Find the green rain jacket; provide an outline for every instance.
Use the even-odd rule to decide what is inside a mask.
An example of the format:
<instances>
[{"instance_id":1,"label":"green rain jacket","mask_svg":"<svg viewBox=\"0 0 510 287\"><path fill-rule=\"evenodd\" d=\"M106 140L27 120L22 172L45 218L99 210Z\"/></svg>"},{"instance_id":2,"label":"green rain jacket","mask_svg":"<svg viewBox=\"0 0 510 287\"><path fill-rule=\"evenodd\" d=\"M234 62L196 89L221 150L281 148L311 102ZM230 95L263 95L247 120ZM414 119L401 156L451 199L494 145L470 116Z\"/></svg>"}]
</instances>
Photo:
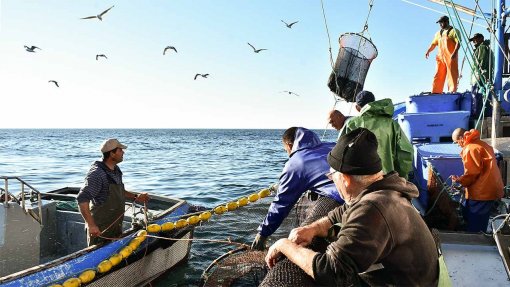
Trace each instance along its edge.
<instances>
[{"instance_id":1,"label":"green rain jacket","mask_svg":"<svg viewBox=\"0 0 510 287\"><path fill-rule=\"evenodd\" d=\"M407 178L409 173L412 169L413 152L413 148L406 136L401 129L398 123L393 120L392 117L394 111L394 107L391 99L383 99L365 105L360 112L359 116L350 119L345 125L341 132L341 136L359 127L367 128L376 135L378 142L378 153L381 158L384 175L394 170L402 177Z\"/></svg>"},{"instance_id":2,"label":"green rain jacket","mask_svg":"<svg viewBox=\"0 0 510 287\"><path fill-rule=\"evenodd\" d=\"M478 84L486 83L492 83L492 78L494 66L494 55L491 50L490 45L490 40L486 40L479 45L479 46L474 49L473 58L474 56L476 66L474 68L471 81L472 85ZM479 75L484 75L481 79Z\"/></svg>"}]
</instances>

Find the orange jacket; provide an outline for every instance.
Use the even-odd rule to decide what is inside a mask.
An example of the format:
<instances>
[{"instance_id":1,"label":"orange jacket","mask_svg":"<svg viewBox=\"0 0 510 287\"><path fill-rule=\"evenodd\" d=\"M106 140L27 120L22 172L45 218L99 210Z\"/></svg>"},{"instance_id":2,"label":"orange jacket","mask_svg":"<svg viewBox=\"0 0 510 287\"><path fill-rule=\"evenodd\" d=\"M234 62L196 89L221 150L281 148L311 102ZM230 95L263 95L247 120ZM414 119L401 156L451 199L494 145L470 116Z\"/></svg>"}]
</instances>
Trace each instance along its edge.
<instances>
[{"instance_id":1,"label":"orange jacket","mask_svg":"<svg viewBox=\"0 0 510 287\"><path fill-rule=\"evenodd\" d=\"M479 131L473 129L464 133L464 144L460 155L461 155L464 166L464 173L458 180L460 184L466 188L465 193L465 198L475 200L496 200L503 197L503 191L504 187L493 149L490 145L480 140L480 135Z\"/></svg>"}]
</instances>

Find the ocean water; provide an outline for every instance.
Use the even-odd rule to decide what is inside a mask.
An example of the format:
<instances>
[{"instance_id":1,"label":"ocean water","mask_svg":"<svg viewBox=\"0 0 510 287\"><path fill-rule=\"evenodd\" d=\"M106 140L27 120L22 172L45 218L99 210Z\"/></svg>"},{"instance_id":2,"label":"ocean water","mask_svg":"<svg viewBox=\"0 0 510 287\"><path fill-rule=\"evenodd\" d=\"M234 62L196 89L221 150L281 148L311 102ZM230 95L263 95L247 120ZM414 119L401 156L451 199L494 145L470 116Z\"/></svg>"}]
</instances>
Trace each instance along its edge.
<instances>
[{"instance_id":1,"label":"ocean water","mask_svg":"<svg viewBox=\"0 0 510 287\"><path fill-rule=\"evenodd\" d=\"M124 182L128 190L161 194L183 199L193 204L211 208L219 204L250 194L277 182L279 175L288 156L284 151L281 142L282 130L239 130L131 129L0 129L0 175L18 176L40 191L45 192L68 186L80 186L92 161L100 159L99 145L104 139L114 137L128 146L124 156L124 162L119 164L124 174ZM257 226L264 217L271 199L260 202L251 209L232 213L227 220L214 220L196 229L195 238L215 239L222 240L228 238L237 242L250 243L255 235ZM192 243L189 261L156 281L151 286L196 286L204 269L216 258L234 247L215 243L197 241ZM338 132L329 129L325 134L323 141L335 141ZM286 234L277 234L270 239L273 240ZM316 131L322 138L324 131Z\"/></svg>"}]
</instances>

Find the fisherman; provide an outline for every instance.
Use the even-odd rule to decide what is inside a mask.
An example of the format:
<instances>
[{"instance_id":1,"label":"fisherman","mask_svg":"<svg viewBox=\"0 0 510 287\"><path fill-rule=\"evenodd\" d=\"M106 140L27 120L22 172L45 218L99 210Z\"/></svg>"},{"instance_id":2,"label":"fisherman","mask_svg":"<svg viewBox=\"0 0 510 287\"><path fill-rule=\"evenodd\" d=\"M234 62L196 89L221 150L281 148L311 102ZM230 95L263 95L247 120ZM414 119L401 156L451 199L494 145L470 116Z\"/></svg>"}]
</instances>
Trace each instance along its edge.
<instances>
[{"instance_id":1,"label":"fisherman","mask_svg":"<svg viewBox=\"0 0 510 287\"><path fill-rule=\"evenodd\" d=\"M437 286L439 272L437 247L431 234L422 218L409 201L418 196L418 189L395 172L383 176L381 161L377 152L377 140L374 134L367 129L359 128L341 137L326 159L331 167L329 174L345 201L344 205L333 210L325 217L309 225L293 229L287 239L280 239L270 247L266 257L266 262L270 268L286 263L289 259L293 267L297 266L313 279L315 284L322 286L360 286L362 282L377 286ZM306 247L314 236L329 237L332 241L325 252L316 252ZM277 259L282 255L288 258L277 263ZM285 279L293 279L290 270ZM260 286L270 286L265 280Z\"/></svg>"},{"instance_id":2,"label":"fisherman","mask_svg":"<svg viewBox=\"0 0 510 287\"><path fill-rule=\"evenodd\" d=\"M95 161L92 165L78 194L77 199L80 211L86 224L87 234L87 242L89 246L110 241L106 238L118 238L122 233L122 225L125 209L125 199L135 200L142 203L150 201L147 193L134 194L125 190L122 178L122 172L118 166L119 163L123 161L124 149L128 148L116 139L108 139L103 142L100 149L103 155L103 161Z\"/></svg>"},{"instance_id":3,"label":"fisherman","mask_svg":"<svg viewBox=\"0 0 510 287\"><path fill-rule=\"evenodd\" d=\"M391 99L384 99L376 101L374 96L371 92L364 90L359 93L356 97L356 106L360 113L358 116L349 120L340 134L344 135L360 127L368 129L377 136L378 144L378 153L382 161L383 172L386 174L392 171L397 171L401 177L407 178L409 173L412 169L413 152L413 148L406 136L401 129L398 123L392 119L394 108Z\"/></svg>"},{"instance_id":4,"label":"fisherman","mask_svg":"<svg viewBox=\"0 0 510 287\"><path fill-rule=\"evenodd\" d=\"M467 232L486 232L490 213L496 202L503 197L504 184L499 170L493 148L489 145L480 139L480 135L479 131L474 129L467 131L461 128L457 128L452 134L452 140L462 148L461 155L464 167L464 173L461 177L454 175L451 179L465 187L464 197L462 201L463 211L463 216L467 223Z\"/></svg>"},{"instance_id":5,"label":"fisherman","mask_svg":"<svg viewBox=\"0 0 510 287\"><path fill-rule=\"evenodd\" d=\"M345 125L352 117L347 117L343 115L340 111L334 109L330 111L328 120L332 127L339 131L341 131ZM355 105L356 111L360 112L363 107L367 104L376 100L374 96L371 92L364 91L366 92L361 92L356 95L355 100L356 100ZM340 137L340 132L338 137Z\"/></svg>"},{"instance_id":6,"label":"fisherman","mask_svg":"<svg viewBox=\"0 0 510 287\"><path fill-rule=\"evenodd\" d=\"M270 206L267 214L264 220L257 229L258 233L252 244L252 249L261 250L265 249L265 245L267 238L277 230L292 208L300 198L307 191L311 192L307 194L311 200L319 202L323 205L332 206L329 210L324 211L324 214L330 210L340 205L344 202L337 191L335 185L325 175L329 169L326 159L327 155L331 150L335 144L333 143L322 143L319 138L314 132L302 127L291 127L285 131L282 137L283 147L289 156L289 160L286 162L279 180L278 190Z\"/></svg>"},{"instance_id":7,"label":"fisherman","mask_svg":"<svg viewBox=\"0 0 510 287\"><path fill-rule=\"evenodd\" d=\"M479 33L475 33L473 37L469 39L474 45L474 60L475 66L473 72L471 81L472 87L472 93L474 94L478 93L479 89L479 85L483 83L492 83L493 70L494 62L494 56L490 47L490 40L484 40L484 36Z\"/></svg>"},{"instance_id":8,"label":"fisherman","mask_svg":"<svg viewBox=\"0 0 510 287\"><path fill-rule=\"evenodd\" d=\"M451 26L450 25L448 16L443 16L435 23L439 23L441 29L436 33L432 42L425 55L428 60L430 52L434 50L437 45L438 47L438 52L436 56L436 74L435 74L432 86L432 93L443 93L445 79L447 79L448 91L453 92L457 91L459 73L458 70L458 52L460 45L459 31Z\"/></svg>"}]
</instances>

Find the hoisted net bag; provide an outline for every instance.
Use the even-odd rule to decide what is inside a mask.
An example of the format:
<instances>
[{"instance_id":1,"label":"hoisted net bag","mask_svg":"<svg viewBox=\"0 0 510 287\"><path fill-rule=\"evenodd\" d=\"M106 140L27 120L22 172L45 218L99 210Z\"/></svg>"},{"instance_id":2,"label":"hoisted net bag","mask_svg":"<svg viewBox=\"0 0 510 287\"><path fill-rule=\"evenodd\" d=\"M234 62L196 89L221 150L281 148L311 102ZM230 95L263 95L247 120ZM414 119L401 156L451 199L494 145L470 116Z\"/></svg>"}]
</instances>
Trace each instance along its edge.
<instances>
[{"instance_id":1,"label":"hoisted net bag","mask_svg":"<svg viewBox=\"0 0 510 287\"><path fill-rule=\"evenodd\" d=\"M353 102L356 95L359 91L363 90L364 82L370 66L371 62L376 58L378 54L376 46L368 39L361 35L354 33L347 33L340 36L339 40L340 48L335 63L334 70L329 77L328 84L330 90L340 97L349 102ZM336 75L336 82L335 79L335 73Z\"/></svg>"}]
</instances>

